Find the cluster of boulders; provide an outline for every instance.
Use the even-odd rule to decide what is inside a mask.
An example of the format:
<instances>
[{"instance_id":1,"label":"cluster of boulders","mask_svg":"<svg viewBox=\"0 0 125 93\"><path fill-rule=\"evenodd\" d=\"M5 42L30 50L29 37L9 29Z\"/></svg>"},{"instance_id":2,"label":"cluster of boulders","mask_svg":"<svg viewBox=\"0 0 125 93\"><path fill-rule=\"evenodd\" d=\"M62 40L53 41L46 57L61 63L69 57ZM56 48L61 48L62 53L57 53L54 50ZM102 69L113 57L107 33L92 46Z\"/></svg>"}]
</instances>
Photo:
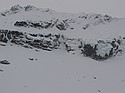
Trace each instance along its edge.
<instances>
[{"instance_id":1,"label":"cluster of boulders","mask_svg":"<svg viewBox=\"0 0 125 93\"><path fill-rule=\"evenodd\" d=\"M56 35L50 34L36 34L24 33L16 31L2 30L0 30L0 42L8 43L12 43L26 48L32 48L42 49L44 50L51 51L55 49L63 49L70 53L74 53L72 54L78 53L87 57L89 57L96 60L105 60L112 57L122 53L125 49L125 37L119 37L107 40L99 40L95 43L91 43L87 42L82 39L72 38L72 39L60 34Z\"/></svg>"},{"instance_id":2,"label":"cluster of boulders","mask_svg":"<svg viewBox=\"0 0 125 93\"><path fill-rule=\"evenodd\" d=\"M69 52L74 53L78 53L78 52L82 54L87 57L89 57L96 60L105 60L112 57L122 53L125 49L125 38L123 37L116 37L118 38L113 38L105 40L96 40L98 41L91 43L93 42L89 43L91 42L87 42L81 39L74 39L64 38L64 42L66 50Z\"/></svg>"},{"instance_id":3,"label":"cluster of boulders","mask_svg":"<svg viewBox=\"0 0 125 93\"><path fill-rule=\"evenodd\" d=\"M84 44L83 48L82 53L83 54L86 56L93 58L91 59L100 60L105 60L109 58L118 55L116 54L121 54L123 51L122 46L121 42L122 44L123 39L119 38L121 39L115 39L114 37L114 40L110 40L108 41L100 40L96 42L98 43L94 44L87 44L89 43L85 44Z\"/></svg>"}]
</instances>

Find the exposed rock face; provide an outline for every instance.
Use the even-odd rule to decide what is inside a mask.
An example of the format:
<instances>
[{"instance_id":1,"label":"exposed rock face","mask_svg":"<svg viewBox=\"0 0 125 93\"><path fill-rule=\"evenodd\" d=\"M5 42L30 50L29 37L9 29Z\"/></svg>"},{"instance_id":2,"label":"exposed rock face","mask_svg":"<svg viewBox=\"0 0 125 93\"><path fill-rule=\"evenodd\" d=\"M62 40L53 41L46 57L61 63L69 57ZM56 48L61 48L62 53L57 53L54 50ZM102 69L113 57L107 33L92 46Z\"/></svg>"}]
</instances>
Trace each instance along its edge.
<instances>
[{"instance_id":1,"label":"exposed rock face","mask_svg":"<svg viewBox=\"0 0 125 93\"><path fill-rule=\"evenodd\" d=\"M59 39L59 35L55 35L47 34L49 35L36 34L32 34L24 33L16 31L1 30L0 33L0 41L2 42L9 43L7 42L13 43L17 45L19 45L27 48L31 48L33 47L42 49L47 50L51 50L56 49L58 48L60 43L58 39Z\"/></svg>"},{"instance_id":2,"label":"exposed rock face","mask_svg":"<svg viewBox=\"0 0 125 93\"><path fill-rule=\"evenodd\" d=\"M17 21L14 25L14 26L21 27L28 27L29 28L30 27L40 29L45 29L52 28L54 25L57 29L62 30L66 30L68 27L69 26L67 22L63 20L64 21L59 21L58 19L56 20L51 20L50 22L44 21L35 22L27 21Z\"/></svg>"},{"instance_id":3,"label":"exposed rock face","mask_svg":"<svg viewBox=\"0 0 125 93\"><path fill-rule=\"evenodd\" d=\"M96 37L97 41L93 42L92 43L90 39L90 42L85 41L83 39L79 38L69 38L61 34L51 34L50 32L51 28L55 28L51 31L56 30L60 32L58 33L64 33L59 31L71 31L71 35L72 34L74 30L75 34L77 31L87 31L97 25L103 24L103 25L121 19L115 18L114 18L108 15L94 14L88 14L84 13L74 14L57 12L50 9L46 9L38 8L35 7L30 5L23 7L19 5L14 5L16 6L11 7L11 9L4 12L0 13L1 23L0 27L3 28L7 27L6 29L10 28L18 29L17 27L24 27L26 31L23 31L22 30L24 29L20 29L22 32L16 31L4 30L0 30L0 46L6 46L6 43L11 43L13 46L13 44L27 48L31 48L29 49L36 48L51 51L55 49L62 49L70 53L76 54L77 53L81 54L83 56L89 57L96 60L105 60L112 57L122 53L125 49L125 38L123 37L117 37L109 39L105 38L105 40L99 40ZM48 34L35 34L27 33L27 28L35 28L40 31L42 32L43 29L47 29L43 31L45 31L49 30ZM100 32L96 34L99 35Z\"/></svg>"},{"instance_id":4,"label":"exposed rock face","mask_svg":"<svg viewBox=\"0 0 125 93\"><path fill-rule=\"evenodd\" d=\"M45 35L41 34L34 34L24 33L16 31L2 30L0 30L0 42L8 43L12 43L26 48L36 48L45 50L50 51L52 51L54 49L63 49L70 53L78 53L85 56L89 57L96 60L105 60L111 57L115 56L123 51L124 51L125 47L125 38L123 37L114 38L109 40L98 40L97 43L88 43L83 40L78 38L79 39L72 39L60 34L56 35L49 34Z\"/></svg>"},{"instance_id":5,"label":"exposed rock face","mask_svg":"<svg viewBox=\"0 0 125 93\"><path fill-rule=\"evenodd\" d=\"M88 56L96 60L104 60L117 55L118 53L122 53L123 50L119 47L121 47L121 44L118 44L118 42L119 41L122 42L119 38L118 40L118 41L115 41L113 40L106 42L108 41L101 41L103 42L97 41L99 43L95 44L84 44L83 51L82 53L86 56Z\"/></svg>"},{"instance_id":6,"label":"exposed rock face","mask_svg":"<svg viewBox=\"0 0 125 93\"><path fill-rule=\"evenodd\" d=\"M46 29L50 28L55 27L60 30L74 29L72 26L73 23L76 27L80 25L81 25L81 28L85 30L91 26L94 25L94 26L99 24L103 24L111 22L113 19L113 18L107 15L99 17L101 16L97 15L99 16L95 15L97 16L93 15L91 15L91 17L84 17L87 19L85 20L84 19L83 23L78 20L80 19L67 19L61 20L63 19L54 18L50 20L46 21L40 20L42 21L33 21L29 20L17 21L14 23L14 26L21 27L28 27L28 28L30 27L40 29ZM89 21L91 21L93 22L89 23ZM86 20L87 20L88 20L87 23ZM86 22L85 24L84 21Z\"/></svg>"},{"instance_id":7,"label":"exposed rock face","mask_svg":"<svg viewBox=\"0 0 125 93\"><path fill-rule=\"evenodd\" d=\"M67 50L67 52L75 53L79 53L78 52L82 54L87 57L89 57L96 60L105 60L112 57L118 55L116 54L121 54L124 50L125 49L124 45L125 43L125 39L121 37L115 38L108 40L99 40L95 43L89 43L81 39L74 39L64 38L64 35L63 37L65 49Z\"/></svg>"},{"instance_id":8,"label":"exposed rock face","mask_svg":"<svg viewBox=\"0 0 125 93\"><path fill-rule=\"evenodd\" d=\"M18 20L14 25L14 26L23 27L29 27L27 28L31 27L41 29L43 28L46 29L52 26L52 23L46 22L40 21L42 22L36 22L22 21L18 22Z\"/></svg>"},{"instance_id":9,"label":"exposed rock face","mask_svg":"<svg viewBox=\"0 0 125 93\"><path fill-rule=\"evenodd\" d=\"M11 26L21 27L32 28L41 29L56 28L61 31L70 30L79 30L77 29L85 30L92 26L96 26L96 25L109 23L119 18L114 18L108 15L95 14L89 13L91 14L81 13L77 14L63 13L54 11L50 9L37 8L33 6L29 5L23 7L19 5L14 5L16 6L12 6L10 9L0 13L0 17L4 19L3 21L7 21L9 16L12 16L14 15L14 16L18 18L15 18L9 19L13 25ZM3 24L5 25L9 22L7 22Z\"/></svg>"}]
</instances>

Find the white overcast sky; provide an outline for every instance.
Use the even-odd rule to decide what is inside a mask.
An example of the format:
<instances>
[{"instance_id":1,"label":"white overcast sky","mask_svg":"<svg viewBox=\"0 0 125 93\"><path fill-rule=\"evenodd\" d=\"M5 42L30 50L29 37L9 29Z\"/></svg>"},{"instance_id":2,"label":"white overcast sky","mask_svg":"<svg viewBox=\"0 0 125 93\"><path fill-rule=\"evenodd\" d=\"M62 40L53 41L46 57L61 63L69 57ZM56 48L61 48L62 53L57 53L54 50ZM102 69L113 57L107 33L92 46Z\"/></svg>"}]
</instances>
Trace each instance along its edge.
<instances>
[{"instance_id":1,"label":"white overcast sky","mask_svg":"<svg viewBox=\"0 0 125 93\"><path fill-rule=\"evenodd\" d=\"M22 6L31 5L41 8L50 8L57 11L64 12L78 13L78 12L95 13L107 14L115 17L125 17L125 0L0 0L0 11L2 11L8 9L12 6L18 4Z\"/></svg>"}]
</instances>

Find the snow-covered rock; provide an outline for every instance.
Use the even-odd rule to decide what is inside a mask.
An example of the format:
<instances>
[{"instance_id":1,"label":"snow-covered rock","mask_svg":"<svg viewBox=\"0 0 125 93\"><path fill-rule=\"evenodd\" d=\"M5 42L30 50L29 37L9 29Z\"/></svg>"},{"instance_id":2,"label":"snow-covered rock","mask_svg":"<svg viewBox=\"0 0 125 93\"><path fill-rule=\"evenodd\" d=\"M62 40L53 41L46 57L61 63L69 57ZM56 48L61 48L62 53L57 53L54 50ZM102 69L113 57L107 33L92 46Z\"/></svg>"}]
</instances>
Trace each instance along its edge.
<instances>
[{"instance_id":1,"label":"snow-covered rock","mask_svg":"<svg viewBox=\"0 0 125 93\"><path fill-rule=\"evenodd\" d=\"M12 6L10 10L10 11L14 11L15 12L16 11L20 11L24 8L19 5L14 5L16 6Z\"/></svg>"},{"instance_id":2,"label":"snow-covered rock","mask_svg":"<svg viewBox=\"0 0 125 93\"><path fill-rule=\"evenodd\" d=\"M125 19L123 18L115 18L108 15L95 14L91 13L90 14L82 13L74 14L57 12L53 10L49 9L37 8L30 5L23 7L17 5L8 10L0 13L0 93L84 93L120 93L124 93L125 91L124 85L125 81L125 73L124 75L125 65Z\"/></svg>"},{"instance_id":3,"label":"snow-covered rock","mask_svg":"<svg viewBox=\"0 0 125 93\"><path fill-rule=\"evenodd\" d=\"M19 5L14 5L16 6L11 7L11 9L1 13L0 22L0 29L1 27L0 34L0 41L6 43L14 43L14 44L29 48L38 48L51 51L54 49L63 49L70 53L76 54L82 54L83 56L87 56L93 59L98 60L104 60L122 53L124 50L124 41L123 37L125 36L122 29L118 32L119 34L114 35L114 32L115 34L117 30L117 29L123 27L124 30L123 22L124 24L125 22L124 20L112 17L108 15L95 14L91 13L90 14L82 13L74 14L66 13L56 12L50 9L37 8L33 6L29 5L23 7ZM118 26L117 24L123 24ZM113 30L108 28L114 28ZM107 31L102 31L102 30L106 30ZM115 32L112 31L115 30Z\"/></svg>"},{"instance_id":4,"label":"snow-covered rock","mask_svg":"<svg viewBox=\"0 0 125 93\"><path fill-rule=\"evenodd\" d=\"M63 35L59 34L45 34L47 35L40 34L36 34L24 33L16 31L2 30L0 30L0 42L9 43L15 44L26 48L32 48L30 49L37 48L39 49L51 51L55 49L62 49L68 52L69 53L74 53L72 54L78 53L87 57L89 57L96 60L105 60L109 58L118 55L116 54L120 54L124 51L125 51L123 47L124 47L123 45L125 40L124 37L116 38L109 40L103 41L105 40L98 40L97 43L92 43L86 42L82 39L76 38L69 38Z\"/></svg>"}]
</instances>

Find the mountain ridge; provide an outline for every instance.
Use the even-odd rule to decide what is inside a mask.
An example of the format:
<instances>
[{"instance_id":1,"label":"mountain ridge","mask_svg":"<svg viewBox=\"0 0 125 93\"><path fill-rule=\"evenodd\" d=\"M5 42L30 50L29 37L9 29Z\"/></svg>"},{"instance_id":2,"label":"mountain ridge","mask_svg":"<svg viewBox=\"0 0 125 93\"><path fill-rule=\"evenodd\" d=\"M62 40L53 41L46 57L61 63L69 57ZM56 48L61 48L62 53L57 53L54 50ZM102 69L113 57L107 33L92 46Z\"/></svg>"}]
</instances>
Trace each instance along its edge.
<instances>
[{"instance_id":1,"label":"mountain ridge","mask_svg":"<svg viewBox=\"0 0 125 93\"><path fill-rule=\"evenodd\" d=\"M15 5L10 8L10 10L8 10L2 13L2 17L0 17L0 22L1 20L0 27L1 30L0 35L1 39L0 41L6 43L10 41L10 43L14 43L10 40L9 41L8 38L13 39L11 38L15 37L14 40L15 44L27 47L33 47L40 48L44 50L50 50L57 49L53 46L63 46L63 50L64 49L68 52L75 54L75 50L79 50L82 55L87 56L93 59L98 60L104 60L117 55L117 54L125 52L124 51L124 39L125 35L121 34L123 30L122 29L120 33L116 32L116 30L117 26L120 29L122 26L124 30L124 26L122 24L121 26L115 25L113 24L121 22L122 19L112 17L107 15L95 14L91 14L82 13L74 14L58 12L55 11L50 9L37 8L33 6L29 5L23 7L19 5ZM20 36L19 34L19 37L14 35L17 35L12 31L18 31L16 32L23 34ZM32 35L36 36L36 39L33 39ZM41 37L38 35L42 35L41 39L38 39ZM59 44L55 45L58 41ZM30 38L26 37L30 35ZM119 33L115 35L114 34L114 33ZM51 38L56 38L56 40ZM104 35L104 38L101 37ZM56 48L58 49L59 48L60 50L60 47ZM111 29L111 31L107 31ZM55 36L59 36L58 38ZM49 38L45 37L48 36ZM19 40L15 39L18 38ZM115 32L112 31L114 30Z\"/></svg>"},{"instance_id":2,"label":"mountain ridge","mask_svg":"<svg viewBox=\"0 0 125 93\"><path fill-rule=\"evenodd\" d=\"M125 93L125 31L125 18L115 18L110 16L106 16L99 14L90 14L82 13L74 14L58 12L48 9L37 9L36 7L30 6L28 8L17 5L12 7L11 9L0 13L0 89L0 93Z\"/></svg>"},{"instance_id":3,"label":"mountain ridge","mask_svg":"<svg viewBox=\"0 0 125 93\"><path fill-rule=\"evenodd\" d=\"M14 5L16 6L12 6L10 10L6 10L6 11L1 13L1 17L0 17L3 22L7 20L8 20L12 21L7 25L11 25L14 21L15 23L16 24L15 20L16 21L19 23L25 22L29 28L31 25L32 24L37 24L38 28L43 28L45 27L41 25L50 25L51 23L51 26L57 25L55 26L60 30L64 30L69 29L73 30L75 26L76 27L78 27L75 29L82 28L84 30L85 30L90 27L92 26L96 26L97 25L110 23L110 22L119 20L119 18L115 18L108 15L95 14L93 13L87 14L82 12L82 13L73 14L69 13L57 12L53 10L49 9L37 8L33 6L29 5L23 7L19 5ZM62 27L62 28L60 27L61 25ZM7 21L6 23L8 23ZM26 26L25 24L24 26ZM22 25L23 27L23 24Z\"/></svg>"}]
</instances>

